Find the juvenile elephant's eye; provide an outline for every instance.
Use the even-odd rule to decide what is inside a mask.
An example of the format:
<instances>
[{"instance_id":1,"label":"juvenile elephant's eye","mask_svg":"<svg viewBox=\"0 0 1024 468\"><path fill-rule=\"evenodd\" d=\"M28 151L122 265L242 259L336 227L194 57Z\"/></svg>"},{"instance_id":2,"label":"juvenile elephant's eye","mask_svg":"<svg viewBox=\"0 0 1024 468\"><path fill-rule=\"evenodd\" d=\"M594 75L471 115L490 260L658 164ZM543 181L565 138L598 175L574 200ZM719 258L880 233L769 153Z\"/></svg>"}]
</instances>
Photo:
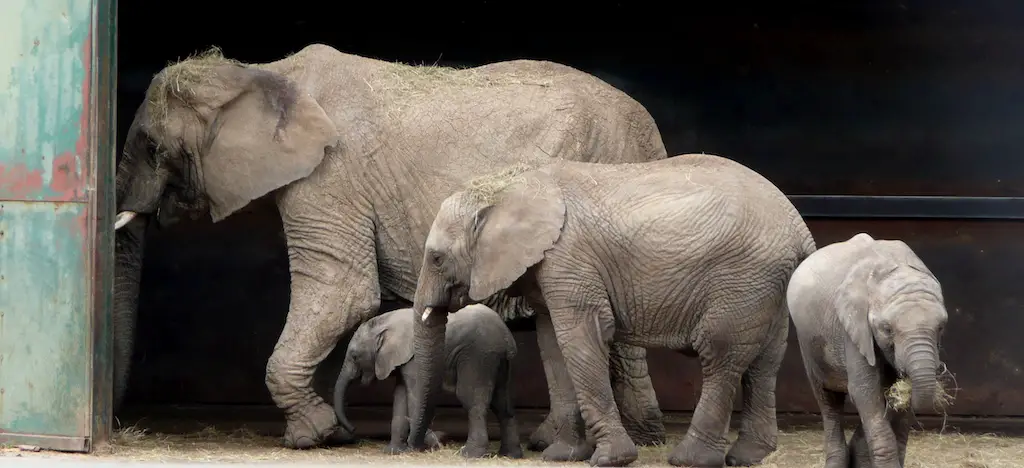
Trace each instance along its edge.
<instances>
[{"instance_id":1,"label":"juvenile elephant's eye","mask_svg":"<svg viewBox=\"0 0 1024 468\"><path fill-rule=\"evenodd\" d=\"M879 325L879 329L884 336L891 336L892 334L892 330L890 325L886 323L883 323Z\"/></svg>"},{"instance_id":2,"label":"juvenile elephant's eye","mask_svg":"<svg viewBox=\"0 0 1024 468\"><path fill-rule=\"evenodd\" d=\"M443 255L439 252L431 252L431 263L436 267L440 267L444 264L444 259Z\"/></svg>"}]
</instances>

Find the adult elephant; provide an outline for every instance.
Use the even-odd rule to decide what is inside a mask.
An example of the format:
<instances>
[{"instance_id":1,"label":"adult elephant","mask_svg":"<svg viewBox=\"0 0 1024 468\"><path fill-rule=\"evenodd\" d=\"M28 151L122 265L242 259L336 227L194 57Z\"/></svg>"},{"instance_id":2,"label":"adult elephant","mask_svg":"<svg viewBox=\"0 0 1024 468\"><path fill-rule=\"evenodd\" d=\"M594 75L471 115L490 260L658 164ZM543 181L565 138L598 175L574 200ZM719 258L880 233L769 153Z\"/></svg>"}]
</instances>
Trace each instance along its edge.
<instances>
[{"instance_id":1,"label":"adult elephant","mask_svg":"<svg viewBox=\"0 0 1024 468\"><path fill-rule=\"evenodd\" d=\"M518 162L552 158L605 162L631 162L666 158L657 124L642 105L605 82L573 68L545 61L513 60L460 70L438 67L416 67L345 54L325 45L313 44L282 60L263 64L244 64L225 58L215 50L167 67L155 76L129 130L117 174L117 286L126 286L116 294L117 388L123 391L127 368L141 262L142 233L153 216L163 224L172 207L207 213L215 223L260 197L270 193L279 209L288 246L292 297L285 326L267 365L266 384L276 404L286 412L285 446L295 448L317 447L339 432L334 411L311 387L313 373L342 335L378 312L382 296L412 301L427 233L443 198L474 176ZM662 441L665 434L642 348L620 346L614 352L613 377L631 436L639 443ZM575 401L552 399L549 416L530 439L534 447L545 447L562 427L572 427ZM519 299L498 297L486 303L507 318L531 316L533 312ZM546 370L551 396L566 379ZM418 421L430 421L431 413L415 415Z\"/></svg>"}]
</instances>

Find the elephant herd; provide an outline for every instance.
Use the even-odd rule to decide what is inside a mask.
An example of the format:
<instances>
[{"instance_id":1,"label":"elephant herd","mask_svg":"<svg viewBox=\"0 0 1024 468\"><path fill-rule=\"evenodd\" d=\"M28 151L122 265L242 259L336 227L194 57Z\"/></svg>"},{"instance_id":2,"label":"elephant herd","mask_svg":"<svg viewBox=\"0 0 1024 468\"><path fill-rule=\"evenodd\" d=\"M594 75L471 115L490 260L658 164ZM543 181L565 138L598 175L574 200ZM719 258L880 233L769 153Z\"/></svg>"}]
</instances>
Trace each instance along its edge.
<instances>
[{"instance_id":1,"label":"elephant herd","mask_svg":"<svg viewBox=\"0 0 1024 468\"><path fill-rule=\"evenodd\" d=\"M656 123L644 107L623 92L582 71L547 61L515 60L462 69L411 66L355 56L316 43L274 63L246 64L225 58L216 49L169 66L155 75L129 129L116 180L115 405L122 400L129 371L146 225L174 223L176 212L209 213L215 223L264 195L277 202L287 243L292 292L286 323L266 366L266 385L287 422L283 444L297 450L351 440L353 428L344 415L344 389L351 380L398 376L389 452L426 450L437 394L454 390L470 414L470 439L462 452L469 457L486 455L486 431L479 431L489 409L502 421L502 456L522 456L507 384L515 343L497 318L534 318L550 402L549 414L526 443L546 459L622 467L637 459L637 446L665 442L665 427L647 368L646 347L669 348L700 359L704 384L689 429L667 458L675 466L714 467L755 465L777 448L776 379L785 352L790 320L795 324L807 374L822 411L828 467L903 467L909 428L904 411L888 411L885 390L898 381L910 381L915 411L940 402L938 345L946 319L940 284L905 243L862 235L818 249L800 214L778 188L759 174L729 159L700 153L668 157ZM312 375L342 336L358 328L348 350L332 407L312 389ZM862 421L847 444L839 418L847 394L857 406ZM736 393L743 393L738 438L730 444L726 437ZM382 299L399 299L412 307L377 316Z\"/></svg>"}]
</instances>

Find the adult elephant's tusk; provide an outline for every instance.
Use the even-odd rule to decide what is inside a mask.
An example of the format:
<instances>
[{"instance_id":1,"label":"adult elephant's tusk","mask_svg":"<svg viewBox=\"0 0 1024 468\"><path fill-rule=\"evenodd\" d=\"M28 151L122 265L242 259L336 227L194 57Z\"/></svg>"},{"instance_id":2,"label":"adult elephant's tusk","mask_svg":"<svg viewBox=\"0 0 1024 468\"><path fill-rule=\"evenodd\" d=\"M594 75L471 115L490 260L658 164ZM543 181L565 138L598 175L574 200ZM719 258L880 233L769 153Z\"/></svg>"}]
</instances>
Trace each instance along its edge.
<instances>
[{"instance_id":1,"label":"adult elephant's tusk","mask_svg":"<svg viewBox=\"0 0 1024 468\"><path fill-rule=\"evenodd\" d=\"M426 322L429 316L433 310L431 307L426 307L421 317L422 322Z\"/></svg>"},{"instance_id":2,"label":"adult elephant's tusk","mask_svg":"<svg viewBox=\"0 0 1024 468\"><path fill-rule=\"evenodd\" d=\"M124 211L117 214L114 226L115 231L121 228L127 224L133 219L137 216L137 213L132 211Z\"/></svg>"}]
</instances>

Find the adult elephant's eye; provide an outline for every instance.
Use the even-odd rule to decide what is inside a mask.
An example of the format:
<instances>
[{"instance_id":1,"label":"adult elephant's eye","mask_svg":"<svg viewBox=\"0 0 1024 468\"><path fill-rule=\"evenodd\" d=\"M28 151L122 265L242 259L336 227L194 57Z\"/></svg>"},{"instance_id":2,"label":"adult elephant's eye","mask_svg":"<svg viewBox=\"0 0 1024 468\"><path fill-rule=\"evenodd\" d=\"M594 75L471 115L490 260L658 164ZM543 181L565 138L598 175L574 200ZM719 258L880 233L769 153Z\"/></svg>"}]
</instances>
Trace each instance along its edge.
<instances>
[{"instance_id":1,"label":"adult elephant's eye","mask_svg":"<svg viewBox=\"0 0 1024 468\"><path fill-rule=\"evenodd\" d=\"M431 261L434 266L439 268L443 265L444 261L444 256L439 252L431 252Z\"/></svg>"}]
</instances>

